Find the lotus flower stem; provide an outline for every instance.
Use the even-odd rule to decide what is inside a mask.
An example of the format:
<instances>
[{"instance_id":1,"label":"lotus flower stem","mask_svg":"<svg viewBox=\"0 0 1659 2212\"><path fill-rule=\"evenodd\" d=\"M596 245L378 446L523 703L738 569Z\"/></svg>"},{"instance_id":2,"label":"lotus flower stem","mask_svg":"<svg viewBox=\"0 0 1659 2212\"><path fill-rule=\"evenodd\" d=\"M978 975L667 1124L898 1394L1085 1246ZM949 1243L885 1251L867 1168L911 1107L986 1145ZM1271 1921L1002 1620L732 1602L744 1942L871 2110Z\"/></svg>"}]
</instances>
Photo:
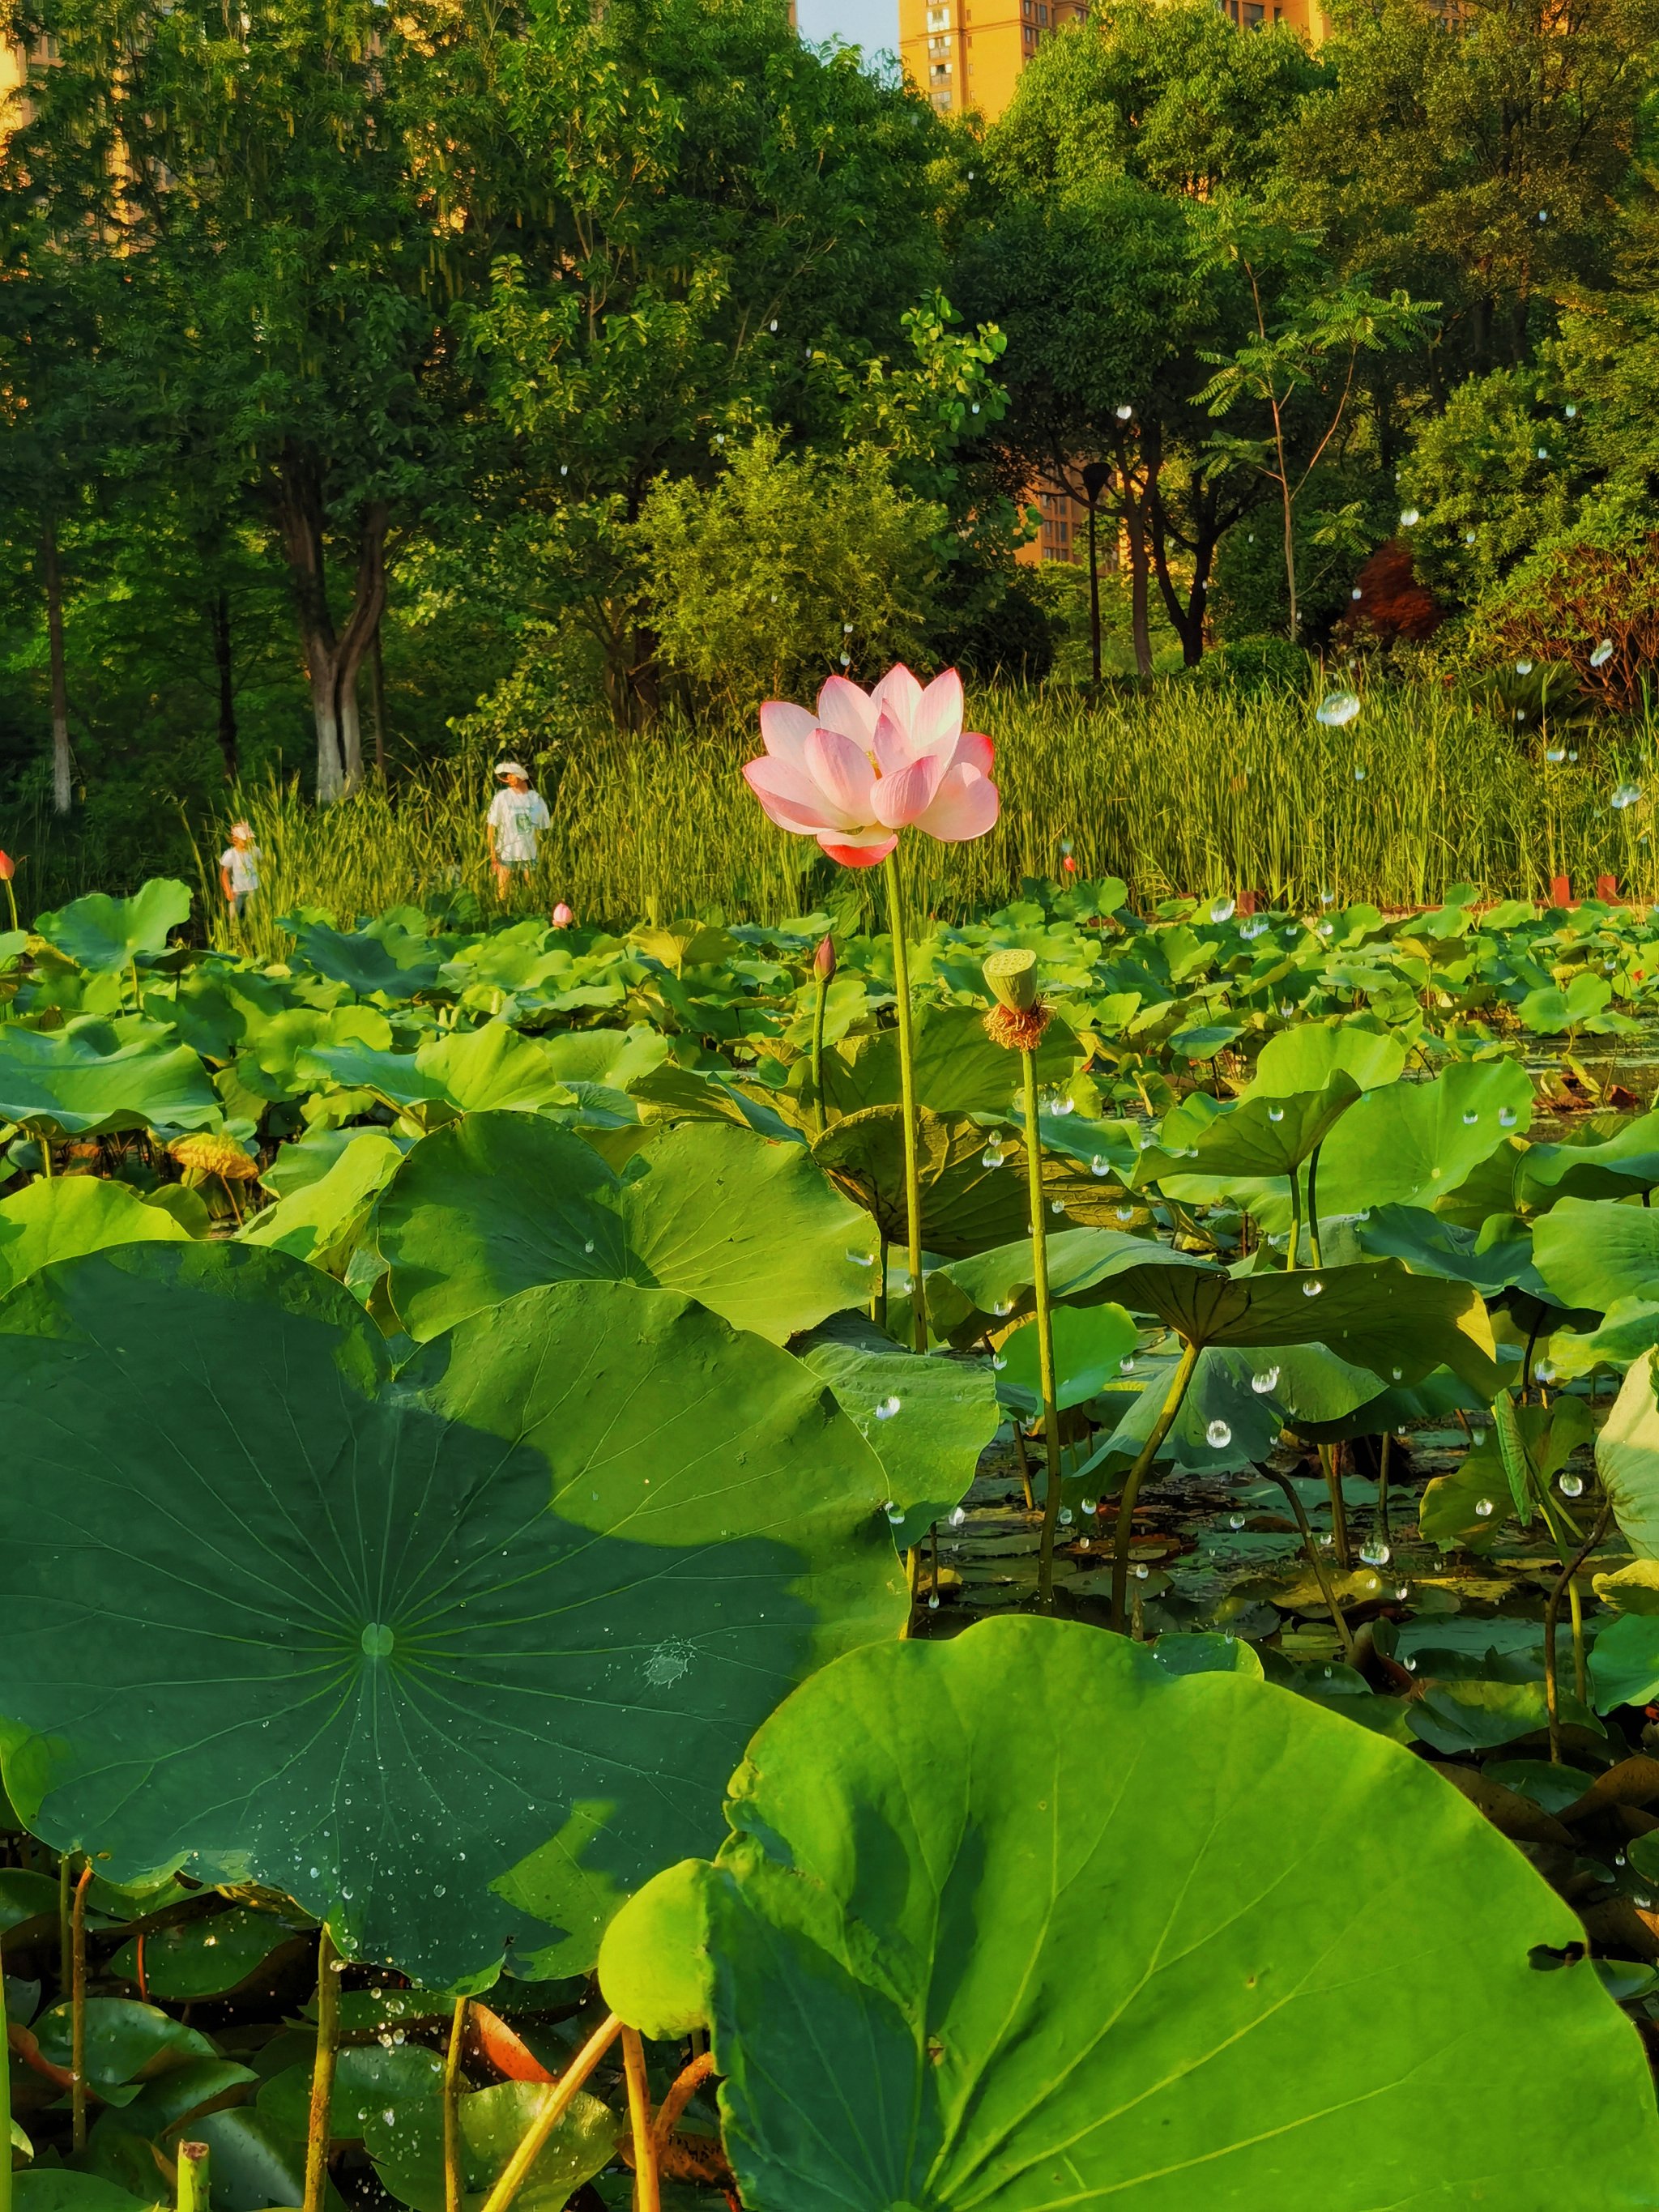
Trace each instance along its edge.
<instances>
[{"instance_id":1,"label":"lotus flower stem","mask_svg":"<svg viewBox=\"0 0 1659 2212\"><path fill-rule=\"evenodd\" d=\"M623 2022L614 2013L606 2015L559 2078L520 2142L479 2212L507 2212L558 2124L607 2051L623 2031Z\"/></svg>"},{"instance_id":2,"label":"lotus flower stem","mask_svg":"<svg viewBox=\"0 0 1659 2212\"><path fill-rule=\"evenodd\" d=\"M1302 1501L1289 1477L1268 1467L1261 1471L1282 1489L1290 1504L1302 1536L1304 1550L1334 1624L1346 1657L1352 1664L1355 1655L1355 1639L1322 1562Z\"/></svg>"},{"instance_id":3,"label":"lotus flower stem","mask_svg":"<svg viewBox=\"0 0 1659 2212\"><path fill-rule=\"evenodd\" d=\"M659 2146L653 2126L642 2039L635 2028L624 2027L622 2037L635 2167L635 2212L660 2212Z\"/></svg>"},{"instance_id":4,"label":"lotus flower stem","mask_svg":"<svg viewBox=\"0 0 1659 2212\"><path fill-rule=\"evenodd\" d=\"M464 2191L458 2096L469 1999L464 1995L455 2002L442 2075L443 2139L445 2212L461 2212Z\"/></svg>"},{"instance_id":5,"label":"lotus flower stem","mask_svg":"<svg viewBox=\"0 0 1659 2212\"><path fill-rule=\"evenodd\" d=\"M1194 1342L1183 1342L1182 1352L1163 1408L1152 1431L1127 1475L1118 1502L1118 1517L1115 1539L1112 1583L1112 1626L1127 1633L1129 1560L1133 1509L1141 1485L1182 1404L1198 1361L1200 1346Z\"/></svg>"},{"instance_id":6,"label":"lotus flower stem","mask_svg":"<svg viewBox=\"0 0 1659 2212\"><path fill-rule=\"evenodd\" d=\"M336 1962L340 1958L325 1920L318 1934L317 2039L311 2087L302 2212L323 2212L331 2140L331 2106L337 2052L339 1978Z\"/></svg>"},{"instance_id":7,"label":"lotus flower stem","mask_svg":"<svg viewBox=\"0 0 1659 2212\"><path fill-rule=\"evenodd\" d=\"M1588 1537L1567 1562L1550 1593L1545 1609L1544 1662L1550 1762L1562 1764L1556 1637L1561 1599L1565 1594L1575 1601L1571 1607L1577 1690L1580 1703L1585 1702L1588 1686L1583 1646L1582 1610L1575 1584L1577 1573L1606 1533L1613 1516L1613 1502L1607 1499Z\"/></svg>"},{"instance_id":8,"label":"lotus flower stem","mask_svg":"<svg viewBox=\"0 0 1659 2212\"><path fill-rule=\"evenodd\" d=\"M882 861L892 945L899 1044L905 1169L908 1267L913 1346L920 1353L927 1350L927 1315L922 1261L918 1114L915 1090L914 1027L908 964L907 921L901 873L896 851Z\"/></svg>"},{"instance_id":9,"label":"lotus flower stem","mask_svg":"<svg viewBox=\"0 0 1659 2212\"><path fill-rule=\"evenodd\" d=\"M1040 1382L1042 1401L1047 1476L1038 1562L1038 1600L1044 1610L1052 1608L1054 1547L1062 1490L1055 1368L1046 1249L1045 1205L1034 1049L1020 1052L1025 1135Z\"/></svg>"},{"instance_id":10,"label":"lotus flower stem","mask_svg":"<svg viewBox=\"0 0 1659 2212\"><path fill-rule=\"evenodd\" d=\"M87 2093L85 2051L86 1998L85 1894L94 1870L89 1858L75 1887L71 1936L71 2102L73 2148L77 2154L84 2151L87 2144Z\"/></svg>"},{"instance_id":11,"label":"lotus flower stem","mask_svg":"<svg viewBox=\"0 0 1659 2212\"><path fill-rule=\"evenodd\" d=\"M185 2142L179 2145L177 2171L176 2212L210 2212L210 2145L198 2142Z\"/></svg>"}]
</instances>

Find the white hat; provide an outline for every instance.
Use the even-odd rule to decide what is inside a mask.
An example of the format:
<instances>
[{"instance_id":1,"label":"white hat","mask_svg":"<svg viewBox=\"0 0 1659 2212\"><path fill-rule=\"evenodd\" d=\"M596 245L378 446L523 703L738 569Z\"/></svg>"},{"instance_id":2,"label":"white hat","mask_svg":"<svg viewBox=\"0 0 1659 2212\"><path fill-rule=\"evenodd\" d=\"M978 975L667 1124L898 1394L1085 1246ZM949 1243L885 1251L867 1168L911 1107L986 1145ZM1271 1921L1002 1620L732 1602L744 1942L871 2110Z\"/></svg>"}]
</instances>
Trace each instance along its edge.
<instances>
[{"instance_id":1,"label":"white hat","mask_svg":"<svg viewBox=\"0 0 1659 2212\"><path fill-rule=\"evenodd\" d=\"M497 764L494 774L499 778L519 776L528 781L528 773L522 765L514 761L504 761Z\"/></svg>"},{"instance_id":2,"label":"white hat","mask_svg":"<svg viewBox=\"0 0 1659 2212\"><path fill-rule=\"evenodd\" d=\"M251 824L245 821L239 821L232 823L229 834L234 837L239 835L243 835L252 839L253 833Z\"/></svg>"}]
</instances>

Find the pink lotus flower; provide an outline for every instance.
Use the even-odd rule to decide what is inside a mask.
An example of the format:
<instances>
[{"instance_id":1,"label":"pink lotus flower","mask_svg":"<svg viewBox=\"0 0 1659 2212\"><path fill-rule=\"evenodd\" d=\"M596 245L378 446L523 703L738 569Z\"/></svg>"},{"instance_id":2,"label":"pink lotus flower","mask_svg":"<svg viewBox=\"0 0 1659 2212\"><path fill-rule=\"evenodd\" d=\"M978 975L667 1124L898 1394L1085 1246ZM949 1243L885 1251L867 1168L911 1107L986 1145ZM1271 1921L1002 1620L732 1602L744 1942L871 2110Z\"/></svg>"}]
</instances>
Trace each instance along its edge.
<instances>
[{"instance_id":1,"label":"pink lotus flower","mask_svg":"<svg viewBox=\"0 0 1659 2212\"><path fill-rule=\"evenodd\" d=\"M817 716L797 704L772 701L762 705L759 720L766 754L744 764L744 773L769 818L792 834L814 836L830 856L849 867L875 866L896 848L899 831L912 825L941 842L968 842L985 835L998 820L1000 798L989 776L994 747L985 735L963 732L963 686L954 669L940 674L925 690L908 669L899 664L868 693L843 677L830 677L819 692Z\"/></svg>"},{"instance_id":2,"label":"pink lotus flower","mask_svg":"<svg viewBox=\"0 0 1659 2212\"><path fill-rule=\"evenodd\" d=\"M575 918L572 908L562 900L552 908L551 920L552 926L557 929L565 929L573 926Z\"/></svg>"}]
</instances>

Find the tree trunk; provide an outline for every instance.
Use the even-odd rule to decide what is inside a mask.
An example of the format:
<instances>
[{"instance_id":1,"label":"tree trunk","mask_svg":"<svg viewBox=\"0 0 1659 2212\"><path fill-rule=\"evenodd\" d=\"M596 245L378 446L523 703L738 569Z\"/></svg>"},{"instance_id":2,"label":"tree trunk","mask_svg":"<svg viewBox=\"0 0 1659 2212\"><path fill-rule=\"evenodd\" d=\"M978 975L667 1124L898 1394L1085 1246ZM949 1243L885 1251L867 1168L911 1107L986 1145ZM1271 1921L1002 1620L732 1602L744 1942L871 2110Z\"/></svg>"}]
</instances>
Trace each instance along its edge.
<instances>
[{"instance_id":1,"label":"tree trunk","mask_svg":"<svg viewBox=\"0 0 1659 2212\"><path fill-rule=\"evenodd\" d=\"M319 804L329 805L358 789L363 778L357 688L358 672L375 638L385 603L388 509L381 501L366 503L359 516L357 565L351 607L343 630L337 633L328 600L324 546L324 512L320 474L314 455L290 447L279 467L275 498L278 530L289 572L310 685L318 745L316 795Z\"/></svg>"},{"instance_id":2,"label":"tree trunk","mask_svg":"<svg viewBox=\"0 0 1659 2212\"><path fill-rule=\"evenodd\" d=\"M228 592L222 589L216 594L210 612L217 679L218 712L217 732L226 782L234 784L239 773L238 737L233 677L231 618Z\"/></svg>"},{"instance_id":3,"label":"tree trunk","mask_svg":"<svg viewBox=\"0 0 1659 2212\"><path fill-rule=\"evenodd\" d=\"M371 703L374 729L374 756L377 777L384 783L386 773L385 696L381 625L376 623L370 657Z\"/></svg>"},{"instance_id":4,"label":"tree trunk","mask_svg":"<svg viewBox=\"0 0 1659 2212\"><path fill-rule=\"evenodd\" d=\"M1152 563L1165 610L1182 642L1184 666L1198 666L1205 648L1207 586L1214 555L1223 531L1216 492L1207 479L1200 478L1190 488L1191 536L1184 537L1174 530L1163 500L1160 482L1155 482L1148 501ZM1173 535L1194 562L1192 582L1184 603L1177 590L1169 561L1169 539Z\"/></svg>"},{"instance_id":5,"label":"tree trunk","mask_svg":"<svg viewBox=\"0 0 1659 2212\"><path fill-rule=\"evenodd\" d=\"M48 629L54 812L67 817L72 807L71 758L70 746L62 584L55 520L49 517L42 526L41 553Z\"/></svg>"}]
</instances>

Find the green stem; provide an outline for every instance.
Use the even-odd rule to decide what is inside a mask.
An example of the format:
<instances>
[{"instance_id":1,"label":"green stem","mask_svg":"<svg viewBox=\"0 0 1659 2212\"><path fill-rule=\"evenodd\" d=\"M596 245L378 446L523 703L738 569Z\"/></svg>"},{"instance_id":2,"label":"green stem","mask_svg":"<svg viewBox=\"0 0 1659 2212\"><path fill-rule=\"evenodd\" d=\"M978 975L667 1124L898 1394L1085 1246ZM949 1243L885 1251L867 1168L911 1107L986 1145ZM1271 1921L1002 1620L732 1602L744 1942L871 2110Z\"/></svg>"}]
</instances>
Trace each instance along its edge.
<instances>
[{"instance_id":1,"label":"green stem","mask_svg":"<svg viewBox=\"0 0 1659 2212\"><path fill-rule=\"evenodd\" d=\"M1340 1445L1320 1444L1318 1453L1330 1500L1334 1552L1337 1564L1346 1572L1352 1567L1352 1557L1345 1503L1342 1492L1340 1462Z\"/></svg>"},{"instance_id":2,"label":"green stem","mask_svg":"<svg viewBox=\"0 0 1659 2212\"><path fill-rule=\"evenodd\" d=\"M811 1052L811 1073L813 1091L815 1127L821 1136L826 1125L823 1084L823 1060L830 977L820 972L818 975Z\"/></svg>"},{"instance_id":3,"label":"green stem","mask_svg":"<svg viewBox=\"0 0 1659 2212\"><path fill-rule=\"evenodd\" d=\"M9 2021L8 2014L3 2015L5 2033L0 2042L0 2212L12 2212L12 2171Z\"/></svg>"},{"instance_id":4,"label":"green stem","mask_svg":"<svg viewBox=\"0 0 1659 2212\"><path fill-rule=\"evenodd\" d=\"M1310 1249L1313 1263L1316 1267L1322 1267L1316 1197L1316 1179L1320 1146L1316 1146L1309 1158L1308 1168L1308 1217Z\"/></svg>"},{"instance_id":5,"label":"green stem","mask_svg":"<svg viewBox=\"0 0 1659 2212\"><path fill-rule=\"evenodd\" d=\"M1382 1434L1380 1455L1376 1514L1378 1534L1384 1543L1391 1543L1389 1516L1389 1464L1392 1439L1392 1431L1386 1427Z\"/></svg>"},{"instance_id":6,"label":"green stem","mask_svg":"<svg viewBox=\"0 0 1659 2212\"><path fill-rule=\"evenodd\" d=\"M1199 1358L1200 1347L1194 1343L1183 1343L1182 1353L1158 1421L1127 1476L1119 1500L1113 1563L1112 1593L1112 1626L1123 1632L1127 1618L1127 1603L1133 1511L1141 1484L1182 1403Z\"/></svg>"},{"instance_id":7,"label":"green stem","mask_svg":"<svg viewBox=\"0 0 1659 2212\"><path fill-rule=\"evenodd\" d=\"M210 2145L198 2142L180 2142L177 2169L177 2212L210 2212Z\"/></svg>"},{"instance_id":8,"label":"green stem","mask_svg":"<svg viewBox=\"0 0 1659 2212\"><path fill-rule=\"evenodd\" d=\"M1299 1165L1293 1168L1291 1176L1291 1220L1285 1271L1294 1271L1298 1265L1302 1222L1302 1206L1300 1170Z\"/></svg>"},{"instance_id":9,"label":"green stem","mask_svg":"<svg viewBox=\"0 0 1659 2212\"><path fill-rule=\"evenodd\" d=\"M1573 1586L1577 1574L1605 1534L1613 1516L1611 1499L1604 1504L1593 1528L1578 1550L1567 1560L1547 1601L1545 1611L1544 1662L1550 1762L1562 1764L1556 1644L1556 1635L1562 1595L1571 1593L1577 1597ZM1581 1607L1576 1604L1572 1607L1576 1667L1581 1686L1579 1694L1583 1703L1584 1669Z\"/></svg>"},{"instance_id":10,"label":"green stem","mask_svg":"<svg viewBox=\"0 0 1659 2212\"><path fill-rule=\"evenodd\" d=\"M445 2212L462 2212L464 2189L458 2101L460 2066L469 2000L464 1995L455 2002L442 2078L444 2180Z\"/></svg>"},{"instance_id":11,"label":"green stem","mask_svg":"<svg viewBox=\"0 0 1659 2212\"><path fill-rule=\"evenodd\" d=\"M71 2104L73 2149L78 2154L85 2150L87 2143L87 2093L85 2053L86 1991L85 1896L93 1870L89 1859L75 1886L71 1924Z\"/></svg>"},{"instance_id":12,"label":"green stem","mask_svg":"<svg viewBox=\"0 0 1659 2212\"><path fill-rule=\"evenodd\" d=\"M1269 1467L1260 1470L1281 1488L1290 1504L1302 1536L1305 1552L1334 1624L1346 1658L1352 1663L1355 1654L1354 1638L1322 1562L1303 1504L1290 1478Z\"/></svg>"},{"instance_id":13,"label":"green stem","mask_svg":"<svg viewBox=\"0 0 1659 2212\"><path fill-rule=\"evenodd\" d=\"M1047 1267L1045 1207L1035 1052L1021 1051L1023 1098L1039 1369L1042 1402L1047 1478L1038 1560L1038 1601L1044 1610L1052 1609L1054 1547L1061 1495L1061 1475L1051 1309Z\"/></svg>"},{"instance_id":14,"label":"green stem","mask_svg":"<svg viewBox=\"0 0 1659 2212\"><path fill-rule=\"evenodd\" d=\"M928 1347L922 1261L918 1113L915 1093L914 1027L908 964L907 919L896 850L883 861L893 956L900 1058L904 1146L909 1285L914 1349L923 1353Z\"/></svg>"},{"instance_id":15,"label":"green stem","mask_svg":"<svg viewBox=\"0 0 1659 2212\"><path fill-rule=\"evenodd\" d=\"M17 907L11 881L9 877L3 879L9 910L10 929L15 933L19 926Z\"/></svg>"},{"instance_id":16,"label":"green stem","mask_svg":"<svg viewBox=\"0 0 1659 2212\"><path fill-rule=\"evenodd\" d=\"M331 2104L337 2050L339 1975L336 1969L337 1953L325 1921L319 1929L318 1950L317 2040L311 2088L302 2212L323 2212L331 2140Z\"/></svg>"}]
</instances>

